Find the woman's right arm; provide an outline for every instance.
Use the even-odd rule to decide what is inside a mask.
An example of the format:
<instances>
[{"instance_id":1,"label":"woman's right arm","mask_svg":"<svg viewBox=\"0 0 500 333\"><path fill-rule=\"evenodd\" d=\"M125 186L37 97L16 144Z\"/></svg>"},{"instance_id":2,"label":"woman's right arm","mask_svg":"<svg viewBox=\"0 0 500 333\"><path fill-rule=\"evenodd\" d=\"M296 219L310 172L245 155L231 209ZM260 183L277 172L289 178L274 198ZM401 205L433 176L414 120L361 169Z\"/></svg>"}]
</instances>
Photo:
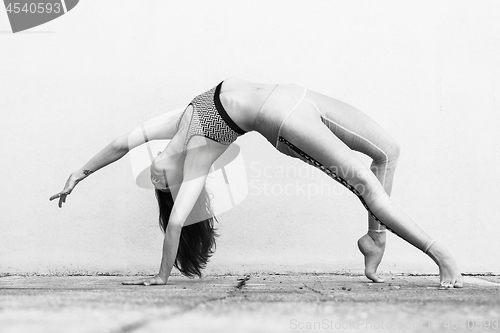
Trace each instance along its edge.
<instances>
[{"instance_id":1,"label":"woman's right arm","mask_svg":"<svg viewBox=\"0 0 500 333\"><path fill-rule=\"evenodd\" d=\"M69 195L77 184L94 172L107 165L123 157L128 151L123 148L115 139L91 159L81 168L71 173L62 191L50 197L49 201L59 198L59 208L62 208L62 204L65 203L67 195Z\"/></svg>"},{"instance_id":2,"label":"woman's right arm","mask_svg":"<svg viewBox=\"0 0 500 333\"><path fill-rule=\"evenodd\" d=\"M65 203L67 195L69 195L77 184L94 172L120 159L132 149L150 140L172 139L177 130L176 125L178 118L184 109L176 109L176 110L163 114L146 122L133 130L115 139L86 163L82 168L73 172L69 177L62 191L52 196L49 200L53 200L59 198L59 208Z\"/></svg>"}]
</instances>

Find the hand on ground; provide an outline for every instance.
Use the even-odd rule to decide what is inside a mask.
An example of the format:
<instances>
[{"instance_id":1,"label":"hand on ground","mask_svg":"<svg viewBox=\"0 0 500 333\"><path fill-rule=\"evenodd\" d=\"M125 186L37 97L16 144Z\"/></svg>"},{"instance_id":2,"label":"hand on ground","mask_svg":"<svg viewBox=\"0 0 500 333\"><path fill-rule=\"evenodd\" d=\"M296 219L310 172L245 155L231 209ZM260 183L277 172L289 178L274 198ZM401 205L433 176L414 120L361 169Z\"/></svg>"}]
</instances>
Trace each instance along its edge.
<instances>
[{"instance_id":1,"label":"hand on ground","mask_svg":"<svg viewBox=\"0 0 500 333\"><path fill-rule=\"evenodd\" d=\"M132 281L125 281L121 283L124 285L142 285L146 286L155 285L165 285L166 283L159 275L155 275L155 276L151 278L131 280Z\"/></svg>"}]
</instances>

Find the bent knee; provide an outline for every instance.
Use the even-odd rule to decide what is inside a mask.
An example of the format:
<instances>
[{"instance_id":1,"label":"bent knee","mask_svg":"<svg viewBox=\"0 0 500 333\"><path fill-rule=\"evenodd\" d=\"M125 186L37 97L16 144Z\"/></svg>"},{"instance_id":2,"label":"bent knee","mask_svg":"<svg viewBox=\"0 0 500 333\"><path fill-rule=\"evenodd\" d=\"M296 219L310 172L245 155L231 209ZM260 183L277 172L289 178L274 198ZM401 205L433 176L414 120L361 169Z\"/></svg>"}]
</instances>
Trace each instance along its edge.
<instances>
[{"instance_id":1,"label":"bent knee","mask_svg":"<svg viewBox=\"0 0 500 333\"><path fill-rule=\"evenodd\" d=\"M389 160L397 160L399 157L401 152L401 148L400 144L396 141L394 140L389 149L387 153L388 155Z\"/></svg>"},{"instance_id":2,"label":"bent knee","mask_svg":"<svg viewBox=\"0 0 500 333\"><path fill-rule=\"evenodd\" d=\"M382 156L377 160L374 162L383 163L397 161L399 158L401 150L401 146L400 145L396 140L392 139L383 147L382 152L383 150L383 156Z\"/></svg>"}]
</instances>

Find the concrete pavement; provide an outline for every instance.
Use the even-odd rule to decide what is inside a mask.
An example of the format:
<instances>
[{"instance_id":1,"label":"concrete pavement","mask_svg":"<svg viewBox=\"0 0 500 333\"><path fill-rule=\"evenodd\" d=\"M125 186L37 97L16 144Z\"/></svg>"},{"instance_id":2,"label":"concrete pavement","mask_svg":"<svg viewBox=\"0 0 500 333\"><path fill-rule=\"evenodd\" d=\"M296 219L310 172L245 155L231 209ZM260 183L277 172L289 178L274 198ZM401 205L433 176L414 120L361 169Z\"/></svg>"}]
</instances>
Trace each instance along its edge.
<instances>
[{"instance_id":1,"label":"concrete pavement","mask_svg":"<svg viewBox=\"0 0 500 333\"><path fill-rule=\"evenodd\" d=\"M191 279L174 275L165 286L125 286L120 282L137 277L109 276L8 276L0 278L0 332L51 332L97 332L123 333L168 332L313 332L368 331L415 332L441 331L468 332L475 330L500 331L500 276L466 277L466 285L463 289L444 290L438 289L438 276L415 276L399 275L387 277L384 284L371 283L364 276L325 274L280 274L253 273L243 276L228 275L207 276L202 279Z\"/></svg>"}]
</instances>

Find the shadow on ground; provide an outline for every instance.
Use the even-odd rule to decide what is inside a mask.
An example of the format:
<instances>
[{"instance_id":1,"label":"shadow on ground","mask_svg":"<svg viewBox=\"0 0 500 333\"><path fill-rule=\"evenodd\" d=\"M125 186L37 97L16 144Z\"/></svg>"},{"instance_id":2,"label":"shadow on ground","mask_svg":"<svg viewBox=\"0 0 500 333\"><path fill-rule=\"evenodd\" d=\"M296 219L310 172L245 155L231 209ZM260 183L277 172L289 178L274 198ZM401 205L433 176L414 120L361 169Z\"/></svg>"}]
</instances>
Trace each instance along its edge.
<instances>
[{"instance_id":1,"label":"shadow on ground","mask_svg":"<svg viewBox=\"0 0 500 333\"><path fill-rule=\"evenodd\" d=\"M165 286L125 286L120 282L132 278L108 276L44 277L45 276L25 277L12 276L0 278L0 332L90 332L133 333L152 332L240 332L365 331L421 332L446 330L456 332L476 330L500 331L500 277L469 277L465 288L446 290L438 289L438 276L393 276L382 284L371 283L363 276L313 274L293 275L252 274L245 276L208 276L202 279L189 279L174 275Z\"/></svg>"}]
</instances>

